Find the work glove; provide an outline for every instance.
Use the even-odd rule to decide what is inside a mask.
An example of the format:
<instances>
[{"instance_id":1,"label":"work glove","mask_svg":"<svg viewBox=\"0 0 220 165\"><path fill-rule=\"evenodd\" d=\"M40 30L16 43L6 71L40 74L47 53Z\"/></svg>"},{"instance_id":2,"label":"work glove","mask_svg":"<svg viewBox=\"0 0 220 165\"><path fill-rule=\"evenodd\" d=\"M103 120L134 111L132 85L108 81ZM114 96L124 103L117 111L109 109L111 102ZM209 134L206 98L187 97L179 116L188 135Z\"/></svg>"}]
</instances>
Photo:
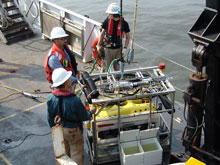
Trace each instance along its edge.
<instances>
[{"instance_id":1,"label":"work glove","mask_svg":"<svg viewBox=\"0 0 220 165\"><path fill-rule=\"evenodd\" d=\"M101 51L100 50L102 46L101 46L98 44L96 45L97 51Z\"/></svg>"},{"instance_id":2,"label":"work glove","mask_svg":"<svg viewBox=\"0 0 220 165\"><path fill-rule=\"evenodd\" d=\"M103 46L98 45L96 46L97 48L97 57L105 58L104 57L104 50Z\"/></svg>"},{"instance_id":3,"label":"work glove","mask_svg":"<svg viewBox=\"0 0 220 165\"><path fill-rule=\"evenodd\" d=\"M126 57L127 53L127 48L125 46L122 51L122 57Z\"/></svg>"}]
</instances>

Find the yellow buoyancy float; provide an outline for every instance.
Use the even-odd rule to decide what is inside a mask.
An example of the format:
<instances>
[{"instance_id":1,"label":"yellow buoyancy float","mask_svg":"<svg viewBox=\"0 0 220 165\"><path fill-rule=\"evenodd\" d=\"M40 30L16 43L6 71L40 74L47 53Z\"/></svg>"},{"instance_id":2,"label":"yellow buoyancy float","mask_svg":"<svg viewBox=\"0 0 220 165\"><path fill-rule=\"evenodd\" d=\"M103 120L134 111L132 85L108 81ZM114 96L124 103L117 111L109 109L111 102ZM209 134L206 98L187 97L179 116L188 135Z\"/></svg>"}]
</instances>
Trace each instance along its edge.
<instances>
[{"instance_id":1,"label":"yellow buoyancy float","mask_svg":"<svg viewBox=\"0 0 220 165\"><path fill-rule=\"evenodd\" d=\"M150 110L150 104L148 99L138 99L136 100L127 100L123 102L120 106L120 115L126 115L138 113L148 111ZM103 109L96 118L104 118L113 117L118 115L118 106L116 105L109 105L103 108ZM154 111L156 110L156 108L154 104L151 104L151 110ZM97 106L97 112L101 107L102 106Z\"/></svg>"}]
</instances>

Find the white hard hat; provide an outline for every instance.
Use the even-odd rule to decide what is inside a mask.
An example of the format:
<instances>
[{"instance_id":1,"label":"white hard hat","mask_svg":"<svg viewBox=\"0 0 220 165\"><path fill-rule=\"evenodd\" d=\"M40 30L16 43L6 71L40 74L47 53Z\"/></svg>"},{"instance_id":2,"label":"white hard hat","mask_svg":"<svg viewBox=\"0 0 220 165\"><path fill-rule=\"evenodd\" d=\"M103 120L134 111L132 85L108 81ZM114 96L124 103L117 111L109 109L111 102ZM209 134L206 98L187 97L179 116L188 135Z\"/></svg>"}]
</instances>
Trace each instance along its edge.
<instances>
[{"instance_id":1,"label":"white hard hat","mask_svg":"<svg viewBox=\"0 0 220 165\"><path fill-rule=\"evenodd\" d=\"M51 40L54 39L59 38L66 37L69 35L67 34L66 33L63 28L59 27L54 27L51 32L51 37L50 35Z\"/></svg>"},{"instance_id":2,"label":"white hard hat","mask_svg":"<svg viewBox=\"0 0 220 165\"><path fill-rule=\"evenodd\" d=\"M108 7L106 11L106 13L111 14L120 14L120 9L117 3L111 3Z\"/></svg>"},{"instance_id":3,"label":"white hard hat","mask_svg":"<svg viewBox=\"0 0 220 165\"><path fill-rule=\"evenodd\" d=\"M52 79L53 83L52 87L57 87L63 84L71 77L72 73L72 71L67 71L63 68L58 68L54 70L52 74Z\"/></svg>"}]
</instances>

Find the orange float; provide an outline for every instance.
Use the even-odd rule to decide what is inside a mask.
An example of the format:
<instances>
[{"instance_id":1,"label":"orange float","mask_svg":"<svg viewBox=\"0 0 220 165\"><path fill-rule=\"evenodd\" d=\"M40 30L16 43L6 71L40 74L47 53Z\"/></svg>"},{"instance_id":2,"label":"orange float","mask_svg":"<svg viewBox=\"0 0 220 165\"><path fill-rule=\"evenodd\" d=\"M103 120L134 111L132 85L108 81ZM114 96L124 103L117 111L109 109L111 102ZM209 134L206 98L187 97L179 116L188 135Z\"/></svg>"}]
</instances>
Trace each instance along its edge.
<instances>
[{"instance_id":1,"label":"orange float","mask_svg":"<svg viewBox=\"0 0 220 165\"><path fill-rule=\"evenodd\" d=\"M97 47L96 47L98 43L99 39L99 37L96 37L93 41L92 46L92 50L94 58L97 60L97 64L100 65L101 65L101 61L102 61L100 57L97 58L98 50L97 52Z\"/></svg>"}]
</instances>

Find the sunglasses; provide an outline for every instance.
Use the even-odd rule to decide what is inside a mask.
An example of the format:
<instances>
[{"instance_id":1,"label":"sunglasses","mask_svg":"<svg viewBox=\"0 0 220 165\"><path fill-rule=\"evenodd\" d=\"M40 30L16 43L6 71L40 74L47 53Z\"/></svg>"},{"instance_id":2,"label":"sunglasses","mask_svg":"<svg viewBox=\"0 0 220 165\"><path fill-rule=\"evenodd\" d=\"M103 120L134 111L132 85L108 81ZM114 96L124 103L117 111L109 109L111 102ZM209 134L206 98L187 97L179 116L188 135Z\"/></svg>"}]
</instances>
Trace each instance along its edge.
<instances>
[{"instance_id":1,"label":"sunglasses","mask_svg":"<svg viewBox=\"0 0 220 165\"><path fill-rule=\"evenodd\" d=\"M60 40L67 40L67 37L62 37L64 38L60 38Z\"/></svg>"}]
</instances>

